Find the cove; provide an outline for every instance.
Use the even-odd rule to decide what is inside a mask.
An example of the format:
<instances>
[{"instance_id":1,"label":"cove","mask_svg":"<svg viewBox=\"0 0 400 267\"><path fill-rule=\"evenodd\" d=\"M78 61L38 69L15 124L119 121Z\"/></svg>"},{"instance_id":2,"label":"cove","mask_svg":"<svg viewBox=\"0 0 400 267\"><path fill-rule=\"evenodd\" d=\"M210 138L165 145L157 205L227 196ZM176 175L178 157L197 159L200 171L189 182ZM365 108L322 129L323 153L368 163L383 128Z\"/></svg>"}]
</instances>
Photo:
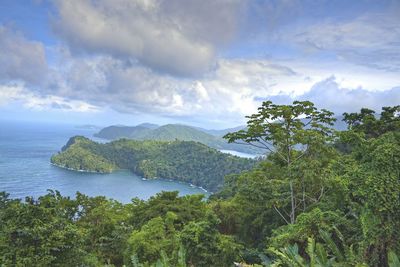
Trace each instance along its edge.
<instances>
[{"instance_id":1,"label":"cove","mask_svg":"<svg viewBox=\"0 0 400 267\"><path fill-rule=\"evenodd\" d=\"M201 188L192 187L188 184L163 179L145 180L129 171L122 170L107 174L89 173L66 170L49 164L51 155L59 151L72 135L82 135L92 139L93 134L98 129L86 129L78 128L73 125L21 122L2 121L0 131L0 191L6 191L13 198L23 198L27 196L37 197L46 193L48 189L60 191L64 195L74 197L77 191L90 196L102 195L126 203L133 198L147 199L160 191L179 191L179 195L196 194L206 194Z\"/></svg>"}]
</instances>

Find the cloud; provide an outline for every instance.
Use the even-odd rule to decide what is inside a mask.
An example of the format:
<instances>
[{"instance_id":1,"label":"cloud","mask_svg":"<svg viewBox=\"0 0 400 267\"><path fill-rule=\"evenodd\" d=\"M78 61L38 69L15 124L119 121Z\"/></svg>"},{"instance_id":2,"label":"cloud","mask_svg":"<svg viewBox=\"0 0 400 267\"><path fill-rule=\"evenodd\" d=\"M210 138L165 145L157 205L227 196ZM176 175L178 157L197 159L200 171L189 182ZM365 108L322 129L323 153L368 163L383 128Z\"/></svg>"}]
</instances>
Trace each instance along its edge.
<instances>
[{"instance_id":1,"label":"cloud","mask_svg":"<svg viewBox=\"0 0 400 267\"><path fill-rule=\"evenodd\" d=\"M15 101L20 98L21 92L22 90L20 86L12 85L8 85L10 86L0 86L0 106L5 105L11 102L11 101Z\"/></svg>"},{"instance_id":2,"label":"cloud","mask_svg":"<svg viewBox=\"0 0 400 267\"><path fill-rule=\"evenodd\" d=\"M211 68L214 63L216 53L219 47L230 42L234 37L237 30L237 22L242 4L239 0L213 0L199 1L191 0L185 1L173 0L167 1L159 0L119 0L115 1L101 0L96 1L84 0L55 0L58 16L53 21L55 32L65 40L74 52L85 52L93 54L99 53L112 56L132 62L137 61L153 69L176 75L191 76L200 75Z\"/></svg>"},{"instance_id":3,"label":"cloud","mask_svg":"<svg viewBox=\"0 0 400 267\"><path fill-rule=\"evenodd\" d=\"M61 64L62 68L53 75L53 80L49 83L46 93L59 95L65 98L85 101L97 106L109 107L120 112L129 113L151 113L163 116L202 116L208 118L218 116L222 117L241 118L256 110L258 102L254 100L254 95L268 95L285 92L292 92L295 88L303 86L308 89L312 82L307 80L290 68L267 60L223 59L218 60L215 69L209 72L200 79L182 78L160 73L138 64L128 64L124 61L109 56L77 57L67 55Z\"/></svg>"},{"instance_id":4,"label":"cloud","mask_svg":"<svg viewBox=\"0 0 400 267\"><path fill-rule=\"evenodd\" d=\"M340 5L332 12L326 8L326 1L302 1L296 0L251 2L235 0L198 1L162 0L54 0L56 12L51 20L54 31L64 42L46 46L47 57L51 60L47 67L44 44L28 40L20 34L0 26L0 73L0 105L16 101L29 109L45 110L80 111L112 110L122 113L165 117L194 121L213 121L217 124L242 123L245 115L255 113L262 100L269 99L280 102L291 102L294 98L309 99L318 105L340 113L352 109L356 110L363 106L380 109L380 105L390 105L398 100L400 63L399 18L384 8L366 12L359 5L356 13L345 9L343 16L340 10L349 1L339 1ZM23 81L15 85L10 85L13 80ZM257 44L248 46L253 38ZM264 40L256 35L264 35Z\"/></svg>"},{"instance_id":5,"label":"cloud","mask_svg":"<svg viewBox=\"0 0 400 267\"><path fill-rule=\"evenodd\" d=\"M128 64L122 60L109 56L76 57L66 54L59 70L53 76L54 80L48 84L46 94L53 94L68 99L85 102L98 107L110 108L122 113L135 114L153 114L159 116L192 119L208 119L217 118L222 121L226 120L242 122L245 115L253 114L262 101L271 97L274 101L280 102L284 101L289 102L298 98L310 100L321 106L340 113L354 108L358 109L363 106L372 106L376 95L375 108L384 103L391 104L384 97L396 101L396 89L392 89L384 93L374 91L399 87L399 82L389 76L378 71L366 73L358 72L354 69L343 68L340 73L336 69L327 70L319 66L310 66L306 67L289 62L280 62L270 60L242 59L218 59L215 70L207 72L201 79L182 78L160 73L138 64ZM372 82L365 87L370 78L376 80L386 79L388 84ZM337 72L338 76L330 77ZM361 103L355 105L356 100Z\"/></svg>"},{"instance_id":6,"label":"cloud","mask_svg":"<svg viewBox=\"0 0 400 267\"><path fill-rule=\"evenodd\" d=\"M14 31L4 26L0 25L0 81L21 80L31 84L41 84L47 73L47 65L44 47L41 43L28 40L20 33Z\"/></svg>"},{"instance_id":7,"label":"cloud","mask_svg":"<svg viewBox=\"0 0 400 267\"><path fill-rule=\"evenodd\" d=\"M72 108L69 104L54 102L52 103L51 104L51 108L54 109L67 110L71 110Z\"/></svg>"},{"instance_id":8,"label":"cloud","mask_svg":"<svg viewBox=\"0 0 400 267\"><path fill-rule=\"evenodd\" d=\"M277 38L282 42L298 45L303 48L305 52L310 53L328 52L334 53L339 61L346 61L376 69L391 72L400 72L400 23L399 8L396 8L390 12L380 13L366 13L349 20L325 20L318 23L307 26L301 25L288 30L282 31Z\"/></svg>"},{"instance_id":9,"label":"cloud","mask_svg":"<svg viewBox=\"0 0 400 267\"><path fill-rule=\"evenodd\" d=\"M309 91L301 95L295 97L283 94L279 95L275 95L267 98L259 98L259 100L271 100L274 102L284 104L290 103L295 100L307 100L313 102L319 108L324 108L334 112L336 115L340 115L344 112L354 112L359 110L364 107L379 111L380 111L383 106L394 106L400 104L400 85L389 90L381 91L376 90L372 91L361 88L349 88L343 87L337 79L333 76L328 78L314 84Z\"/></svg>"},{"instance_id":10,"label":"cloud","mask_svg":"<svg viewBox=\"0 0 400 267\"><path fill-rule=\"evenodd\" d=\"M299 97L304 100L309 100L314 102L319 106L333 111L338 114L342 114L344 112L351 112L358 111L364 107L379 111L384 106L392 106L400 104L400 87L395 87L389 90L381 91L371 91L360 88L343 88L334 76L315 84L310 91Z\"/></svg>"},{"instance_id":11,"label":"cloud","mask_svg":"<svg viewBox=\"0 0 400 267\"><path fill-rule=\"evenodd\" d=\"M89 104L83 101L75 100L70 100L62 97L51 95L41 95L33 93L30 89L25 88L24 84L20 83L12 84L0 85L0 106L8 105L13 104L21 104L24 108L28 109L37 110L53 110L55 109L64 111L81 112L95 112L99 111L99 107Z\"/></svg>"}]
</instances>

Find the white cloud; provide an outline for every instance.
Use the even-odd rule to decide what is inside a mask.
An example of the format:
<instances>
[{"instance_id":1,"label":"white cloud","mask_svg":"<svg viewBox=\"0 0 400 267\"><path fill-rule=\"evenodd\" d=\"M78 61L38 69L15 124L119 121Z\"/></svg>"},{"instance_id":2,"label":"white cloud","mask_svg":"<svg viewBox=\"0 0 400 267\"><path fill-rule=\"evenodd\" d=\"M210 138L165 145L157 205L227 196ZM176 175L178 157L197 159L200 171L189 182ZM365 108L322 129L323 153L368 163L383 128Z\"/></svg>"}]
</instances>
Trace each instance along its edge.
<instances>
[{"instance_id":1,"label":"white cloud","mask_svg":"<svg viewBox=\"0 0 400 267\"><path fill-rule=\"evenodd\" d=\"M370 68L394 72L400 72L400 23L399 8L383 13L366 13L352 19L339 21L330 19L307 26L302 24L295 26L287 27L277 34L277 39L282 42L288 44L296 44L302 47L304 51L311 54L323 51L335 54L337 60L351 62L355 64L366 66Z\"/></svg>"},{"instance_id":2,"label":"white cloud","mask_svg":"<svg viewBox=\"0 0 400 267\"><path fill-rule=\"evenodd\" d=\"M41 43L28 40L20 33L14 31L4 26L0 25L0 81L21 80L33 84L41 84L45 78L47 71L47 65L44 47Z\"/></svg>"},{"instance_id":3,"label":"white cloud","mask_svg":"<svg viewBox=\"0 0 400 267\"><path fill-rule=\"evenodd\" d=\"M347 87L340 82L334 75L330 77L318 82L313 85L310 90L300 95L295 96L283 95L277 95L266 98L278 103L289 103L295 100L307 100L313 102L319 108L324 108L334 112L336 115L340 115L344 112L354 112L359 110L364 107L379 111L380 111L382 106L394 106L400 104L400 86L391 88L390 90L381 91L377 90L366 90L360 87L355 88Z\"/></svg>"},{"instance_id":4,"label":"white cloud","mask_svg":"<svg viewBox=\"0 0 400 267\"><path fill-rule=\"evenodd\" d=\"M56 0L59 17L54 20L55 31L68 43L72 50L107 54L130 61L136 60L149 67L169 73L183 75L198 75L208 70L213 64L217 48L232 39L235 34L237 21L241 4L239 0L211 0L201 1L189 0L185 1L173 0L168 1L158 0L118 0L114 1L102 0L95 1L85 0Z\"/></svg>"},{"instance_id":5,"label":"white cloud","mask_svg":"<svg viewBox=\"0 0 400 267\"><path fill-rule=\"evenodd\" d=\"M10 85L6 86L0 86L0 106L3 105L5 105L20 98L20 97L22 90L21 86L15 85Z\"/></svg>"},{"instance_id":6,"label":"white cloud","mask_svg":"<svg viewBox=\"0 0 400 267\"><path fill-rule=\"evenodd\" d=\"M28 109L91 112L111 108L119 112L131 114L144 113L167 117L182 118L193 120L212 121L226 125L228 121L235 123L243 123L244 116L256 112L261 100L271 98L280 101L290 101L295 98L308 98L316 103L340 113L352 107L372 106L375 97L375 106L390 105L391 101L398 101L397 92L400 84L397 74L349 64L342 64L339 69L336 64L326 63L315 64L298 61L277 61L261 59L218 59L215 69L206 73L201 79L183 78L161 73L139 64L104 55L77 57L68 53L68 49L60 49L61 60L49 69L47 82L37 90L23 85L3 85L0 89L0 103L19 102ZM375 90L388 91L380 94ZM334 74L336 79L328 78ZM355 106L351 104L359 101Z\"/></svg>"},{"instance_id":7,"label":"white cloud","mask_svg":"<svg viewBox=\"0 0 400 267\"><path fill-rule=\"evenodd\" d=\"M323 65L301 64L297 62L281 62L266 60L222 59L218 61L215 69L209 72L201 79L180 78L165 74L161 74L139 64L129 64L121 60L108 56L74 57L65 53L65 58L61 61L59 69L53 74L46 91L42 88L41 93L60 96L65 99L80 101L104 108L110 108L123 113L145 113L168 117L199 117L210 119L217 118L223 121L244 121L244 116L256 112L261 100L273 96L283 99L289 99L307 96L313 101L319 102L318 93L322 99L336 103L334 99L327 94L329 88L325 80L336 73L334 81L329 80L340 88L359 89L367 95L368 91L387 90L400 85L396 75L378 70L368 71L362 67L355 68L344 64L342 70ZM327 87L327 91L320 89L317 94L311 94L317 85L321 88L322 84ZM361 95L347 94L347 98L363 99ZM332 110L346 109L344 105L329 105L329 107L338 106ZM382 100L377 105L382 105L389 102ZM394 91L389 91L386 96L392 95ZM369 104L367 100L360 103ZM341 95L335 92L331 94Z\"/></svg>"},{"instance_id":8,"label":"white cloud","mask_svg":"<svg viewBox=\"0 0 400 267\"><path fill-rule=\"evenodd\" d=\"M268 95L285 92L293 92L295 84L312 84L290 68L265 60L219 60L216 69L207 73L202 79L181 78L159 73L138 64L128 64L121 60L106 56L100 56L85 58L78 58L66 56L62 64L62 68L48 87L47 93L53 93L67 98L86 101L98 106L108 106L121 112L131 113L146 112L169 116L189 116L193 115L206 117L217 116L230 116L242 117L256 110L258 103L253 97L260 95Z\"/></svg>"},{"instance_id":9,"label":"white cloud","mask_svg":"<svg viewBox=\"0 0 400 267\"><path fill-rule=\"evenodd\" d=\"M0 85L0 106L18 103L22 105L25 108L35 110L53 110L55 109L64 111L81 112L95 112L99 111L99 107L89 104L83 101L75 100L71 100L57 96L51 95L38 95L27 89L26 89L24 85L20 83L15 84Z\"/></svg>"},{"instance_id":10,"label":"white cloud","mask_svg":"<svg viewBox=\"0 0 400 267\"><path fill-rule=\"evenodd\" d=\"M332 77L317 83L306 93L299 98L312 101L321 107L326 108L338 114L345 112L350 112L359 111L362 107L370 108L374 110L380 111L382 106L394 106L400 104L400 86L391 88L393 89L383 91L377 90L373 91L364 89L359 87L357 88L348 88L343 85L332 76Z\"/></svg>"}]
</instances>

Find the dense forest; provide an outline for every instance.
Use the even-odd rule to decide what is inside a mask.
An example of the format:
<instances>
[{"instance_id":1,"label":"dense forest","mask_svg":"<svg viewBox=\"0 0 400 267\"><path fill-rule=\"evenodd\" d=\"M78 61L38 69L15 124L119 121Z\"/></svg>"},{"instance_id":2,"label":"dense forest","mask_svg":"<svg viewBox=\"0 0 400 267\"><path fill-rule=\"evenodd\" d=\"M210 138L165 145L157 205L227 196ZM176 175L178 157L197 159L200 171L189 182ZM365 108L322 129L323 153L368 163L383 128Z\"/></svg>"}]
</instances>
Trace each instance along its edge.
<instances>
[{"instance_id":1,"label":"dense forest","mask_svg":"<svg viewBox=\"0 0 400 267\"><path fill-rule=\"evenodd\" d=\"M251 169L257 162L256 160L241 158L220 152L203 144L194 142L174 140L169 142L161 141L138 141L123 139L103 144L94 142L87 138L81 136L71 137L61 152L52 156L51 161L55 165L76 170L80 170L96 172L110 172L117 168L128 169L135 173L147 178L161 178L178 180L193 184L197 186L201 186L207 190L214 192L220 190L223 184L225 175L239 172Z\"/></svg>"},{"instance_id":2,"label":"dense forest","mask_svg":"<svg viewBox=\"0 0 400 267\"><path fill-rule=\"evenodd\" d=\"M247 128L224 136L230 142L256 146L265 150L267 157L251 170L226 176L223 188L206 200L200 195L178 197L177 192L162 192L146 201L134 199L127 205L102 197L88 197L78 193L73 200L52 191L38 199L27 198L23 201L9 198L5 192L0 195L0 265L5 266L240 266L360 266L400 266L400 106L383 108L379 114L366 108L356 113L344 113L343 118L348 126L348 130L337 132L332 127L335 120L331 111L317 109L311 102L295 102L291 105L275 105L267 100L256 113L248 117ZM108 145L123 148L127 141L121 140L93 149L105 149ZM93 158L101 163L105 157ZM75 139L64 149L73 146ZM187 144L179 141L176 146ZM145 143L153 146L160 143Z\"/></svg>"},{"instance_id":3,"label":"dense forest","mask_svg":"<svg viewBox=\"0 0 400 267\"><path fill-rule=\"evenodd\" d=\"M116 140L121 138L125 138L135 140L173 141L177 139L184 141L193 141L202 143L210 147L217 149L233 150L245 153L256 154L262 154L264 150L253 146L246 146L226 142L228 141L221 137L232 129L215 130L211 130L178 124L169 124L160 126L148 123L144 123L136 126L111 126L103 128L93 136L109 140ZM237 127L232 130L239 130L246 127Z\"/></svg>"}]
</instances>

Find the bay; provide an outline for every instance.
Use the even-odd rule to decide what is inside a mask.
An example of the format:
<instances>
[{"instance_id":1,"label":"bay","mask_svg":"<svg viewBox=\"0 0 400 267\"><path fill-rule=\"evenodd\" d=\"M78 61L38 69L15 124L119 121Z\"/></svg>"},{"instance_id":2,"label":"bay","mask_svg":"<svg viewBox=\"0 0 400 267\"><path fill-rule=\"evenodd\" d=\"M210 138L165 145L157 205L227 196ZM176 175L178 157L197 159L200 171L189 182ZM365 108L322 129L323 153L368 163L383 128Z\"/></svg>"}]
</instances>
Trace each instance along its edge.
<instances>
[{"instance_id":1,"label":"bay","mask_svg":"<svg viewBox=\"0 0 400 267\"><path fill-rule=\"evenodd\" d=\"M146 199L162 191L179 191L180 195L205 193L202 189L183 183L163 179L145 180L127 170L122 170L107 174L86 173L71 171L51 165L50 160L51 155L59 151L71 136L80 135L88 137L96 141L102 141L92 137L98 129L86 129L67 124L0 121L0 191L6 191L13 198L23 198L27 196L37 197L46 194L47 189L58 190L64 195L74 197L77 191L92 196L102 195L126 203L135 197Z\"/></svg>"},{"instance_id":2,"label":"bay","mask_svg":"<svg viewBox=\"0 0 400 267\"><path fill-rule=\"evenodd\" d=\"M221 152L229 154L240 157L254 159L261 156L262 155L250 154L241 152L232 150L220 150Z\"/></svg>"}]
</instances>

